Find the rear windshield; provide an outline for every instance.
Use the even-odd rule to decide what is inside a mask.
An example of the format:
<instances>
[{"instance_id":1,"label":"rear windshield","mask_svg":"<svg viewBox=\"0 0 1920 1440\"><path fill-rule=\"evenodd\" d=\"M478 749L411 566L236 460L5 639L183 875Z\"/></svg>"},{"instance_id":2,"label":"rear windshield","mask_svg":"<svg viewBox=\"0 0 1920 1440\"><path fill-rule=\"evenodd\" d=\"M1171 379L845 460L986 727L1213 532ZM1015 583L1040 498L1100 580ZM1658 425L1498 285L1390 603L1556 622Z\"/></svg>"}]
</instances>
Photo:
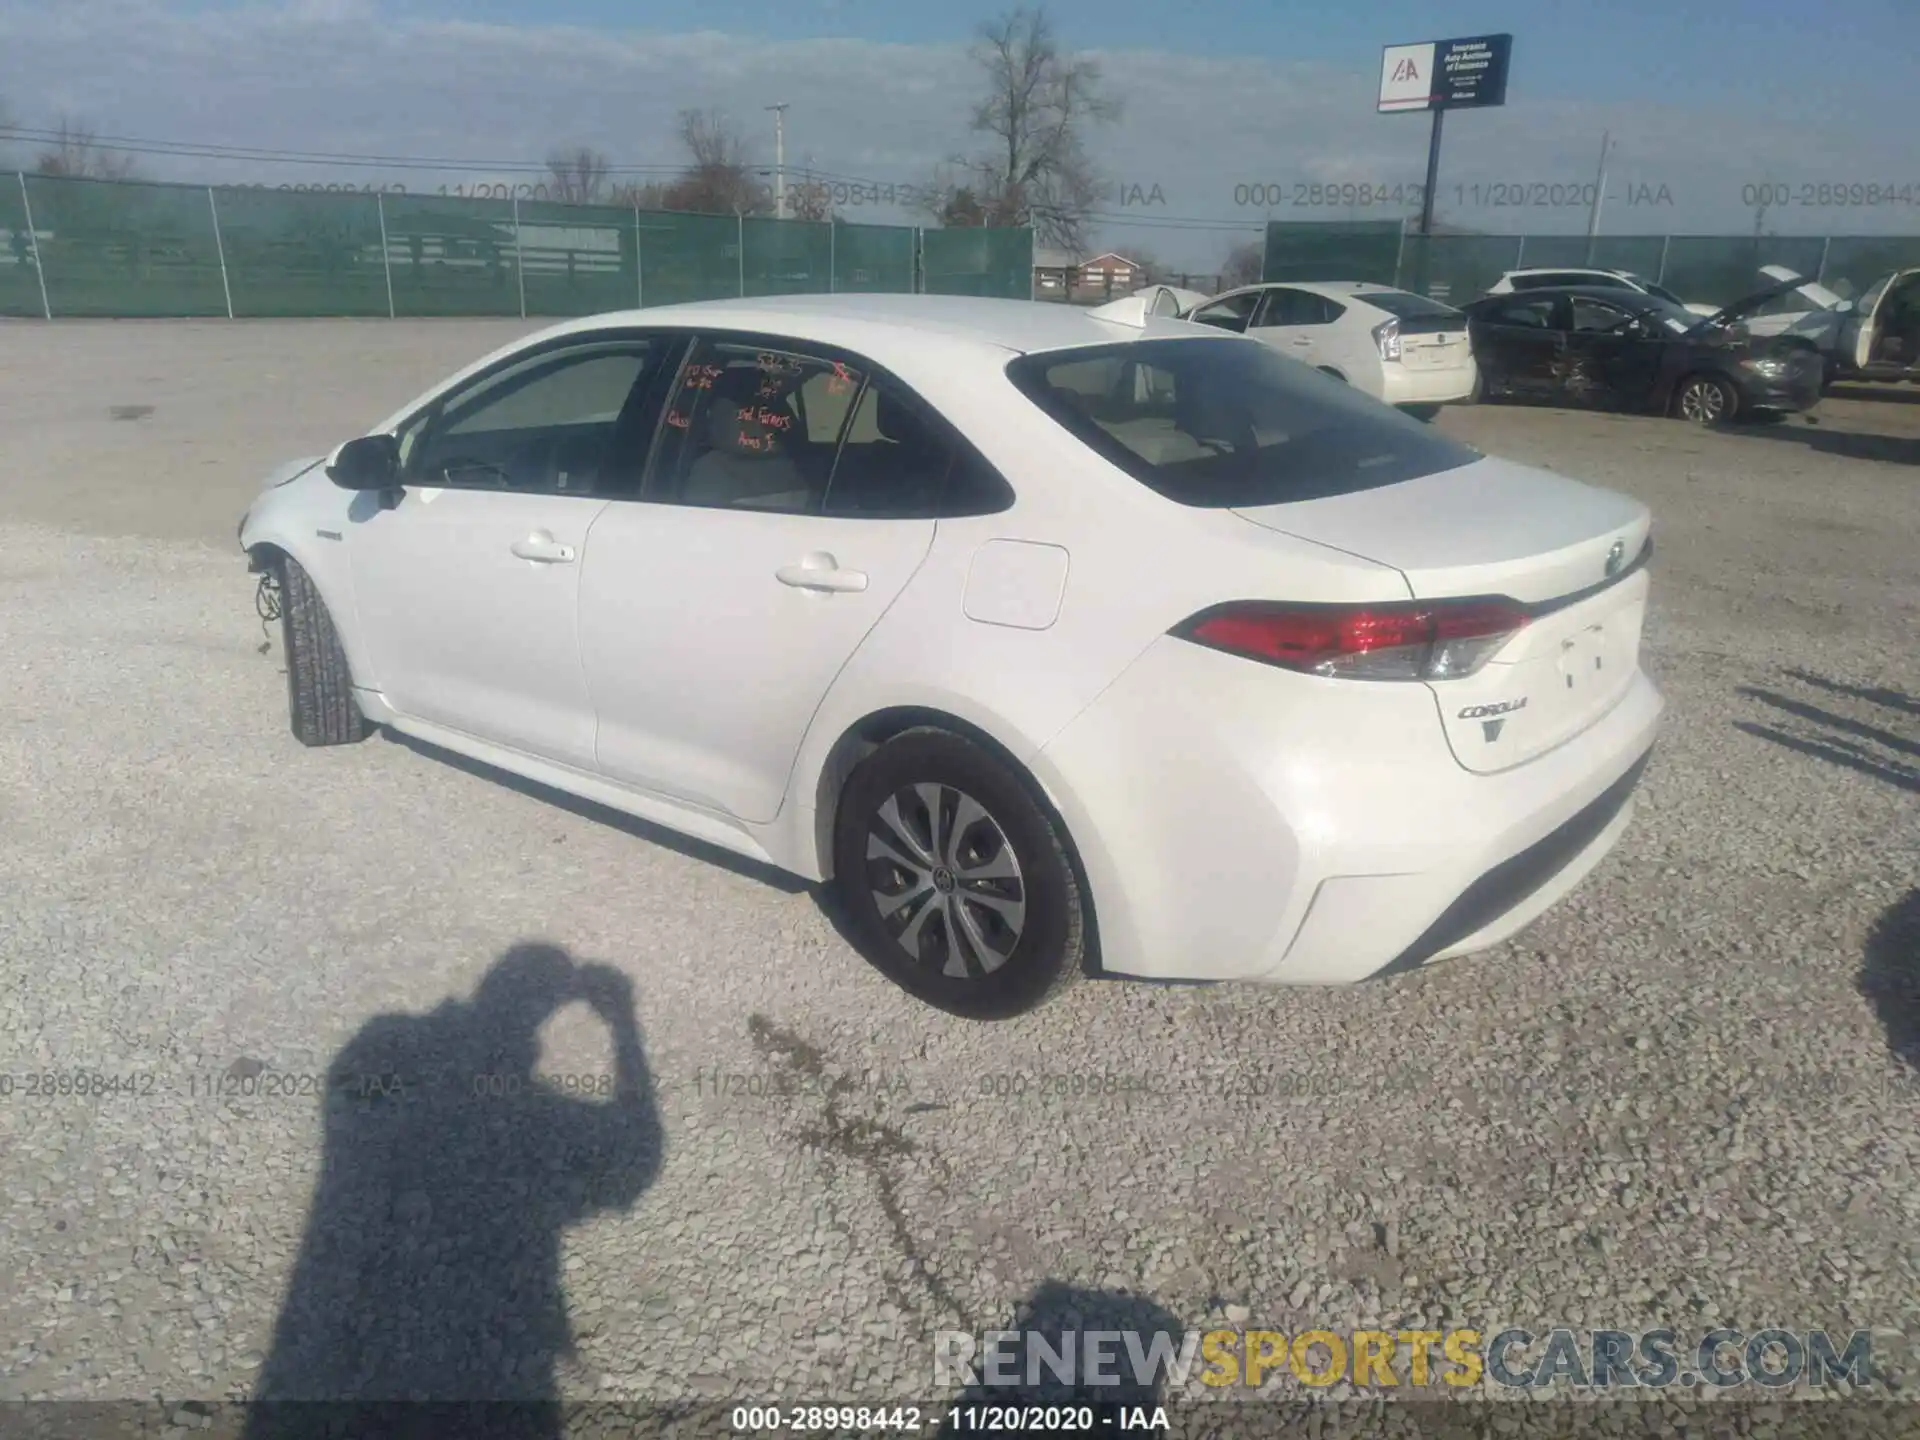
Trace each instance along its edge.
<instances>
[{"instance_id":1,"label":"rear windshield","mask_svg":"<svg viewBox=\"0 0 1920 1440\"><path fill-rule=\"evenodd\" d=\"M1472 463L1479 453L1258 341L1226 337L1152 340L1027 355L1009 364L1008 375L1021 391L1085 444L1155 491L1184 505L1207 508L1255 507L1355 492L1396 483Z\"/></svg>"},{"instance_id":2,"label":"rear windshield","mask_svg":"<svg viewBox=\"0 0 1920 1440\"><path fill-rule=\"evenodd\" d=\"M1402 320L1439 319L1454 319L1460 317L1461 312L1451 306L1411 292L1392 290L1359 292L1355 297Z\"/></svg>"}]
</instances>

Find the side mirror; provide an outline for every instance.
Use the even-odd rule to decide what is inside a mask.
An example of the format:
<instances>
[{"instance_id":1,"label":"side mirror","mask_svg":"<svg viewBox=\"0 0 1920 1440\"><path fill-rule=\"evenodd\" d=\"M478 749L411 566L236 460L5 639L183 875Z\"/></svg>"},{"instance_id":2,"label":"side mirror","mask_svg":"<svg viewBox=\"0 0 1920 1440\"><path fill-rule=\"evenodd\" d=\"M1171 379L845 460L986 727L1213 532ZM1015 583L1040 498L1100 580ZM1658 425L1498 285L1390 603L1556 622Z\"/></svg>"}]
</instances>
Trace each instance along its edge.
<instances>
[{"instance_id":1,"label":"side mirror","mask_svg":"<svg viewBox=\"0 0 1920 1440\"><path fill-rule=\"evenodd\" d=\"M345 489L357 491L376 491L390 489L399 484L400 463L398 442L392 435L380 434L353 439L339 448L326 472L335 484Z\"/></svg>"}]
</instances>

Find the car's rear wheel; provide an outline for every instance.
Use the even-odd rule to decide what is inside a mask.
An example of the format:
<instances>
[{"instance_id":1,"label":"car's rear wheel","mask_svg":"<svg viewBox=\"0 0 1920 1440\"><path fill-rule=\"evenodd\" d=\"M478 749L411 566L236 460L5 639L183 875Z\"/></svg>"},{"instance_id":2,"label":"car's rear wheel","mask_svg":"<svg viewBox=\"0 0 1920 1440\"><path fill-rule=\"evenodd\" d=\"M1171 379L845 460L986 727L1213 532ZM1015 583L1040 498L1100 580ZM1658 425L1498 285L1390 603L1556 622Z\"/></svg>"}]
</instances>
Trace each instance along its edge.
<instances>
[{"instance_id":1,"label":"car's rear wheel","mask_svg":"<svg viewBox=\"0 0 1920 1440\"><path fill-rule=\"evenodd\" d=\"M1430 422L1437 418L1441 408L1439 404L1420 403L1401 406L1403 412L1416 419L1425 422Z\"/></svg>"},{"instance_id":2,"label":"car's rear wheel","mask_svg":"<svg viewBox=\"0 0 1920 1440\"><path fill-rule=\"evenodd\" d=\"M1032 1009L1072 981L1083 967L1085 920L1081 890L1060 829L1019 775L980 747L947 731L916 728L880 746L853 771L842 793L835 824L835 883L844 917L866 959L909 993L949 1013L976 1019L1003 1019Z\"/></svg>"},{"instance_id":3,"label":"car's rear wheel","mask_svg":"<svg viewBox=\"0 0 1920 1440\"><path fill-rule=\"evenodd\" d=\"M1674 410L1676 416L1696 424L1707 425L1727 422L1734 418L1739 408L1739 395L1730 382L1720 376L1702 373L1685 377L1676 388Z\"/></svg>"},{"instance_id":4,"label":"car's rear wheel","mask_svg":"<svg viewBox=\"0 0 1920 1440\"><path fill-rule=\"evenodd\" d=\"M350 671L334 623L309 574L290 556L281 558L274 569L279 581L292 733L305 745L322 746L355 743L365 738L371 730L354 697Z\"/></svg>"}]
</instances>

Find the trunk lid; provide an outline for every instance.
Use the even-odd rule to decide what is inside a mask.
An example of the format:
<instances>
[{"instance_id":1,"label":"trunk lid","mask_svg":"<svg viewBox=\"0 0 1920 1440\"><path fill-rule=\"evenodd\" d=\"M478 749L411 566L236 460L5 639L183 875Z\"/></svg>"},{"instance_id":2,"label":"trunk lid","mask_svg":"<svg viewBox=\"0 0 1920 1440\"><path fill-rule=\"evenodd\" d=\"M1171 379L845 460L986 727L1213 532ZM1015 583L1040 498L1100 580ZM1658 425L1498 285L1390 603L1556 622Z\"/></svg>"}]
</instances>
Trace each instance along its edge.
<instances>
[{"instance_id":1,"label":"trunk lid","mask_svg":"<svg viewBox=\"0 0 1920 1440\"><path fill-rule=\"evenodd\" d=\"M1624 695L1637 671L1648 581L1642 560L1648 549L1652 516L1637 500L1491 456L1461 468L1357 493L1236 511L1244 520L1395 568L1414 599L1501 595L1529 607L1531 619L1478 673L1427 684L1456 760L1475 773L1492 773L1525 763L1569 740L1605 716Z\"/></svg>"}]
</instances>

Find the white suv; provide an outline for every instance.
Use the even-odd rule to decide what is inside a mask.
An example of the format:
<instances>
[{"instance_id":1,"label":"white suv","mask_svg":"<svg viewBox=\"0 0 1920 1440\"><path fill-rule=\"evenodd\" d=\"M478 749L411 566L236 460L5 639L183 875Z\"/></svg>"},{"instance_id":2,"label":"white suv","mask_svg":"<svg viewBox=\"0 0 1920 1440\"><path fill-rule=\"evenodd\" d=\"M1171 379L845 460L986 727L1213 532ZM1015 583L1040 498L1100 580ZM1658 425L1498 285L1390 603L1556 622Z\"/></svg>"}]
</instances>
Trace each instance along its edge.
<instances>
[{"instance_id":1,"label":"white suv","mask_svg":"<svg viewBox=\"0 0 1920 1440\"><path fill-rule=\"evenodd\" d=\"M1654 296L1703 316L1716 314L1721 307L1716 305L1683 301L1673 292L1633 272L1587 267L1521 269L1505 272L1488 290L1487 294L1503 294L1532 289L1578 286L1625 289Z\"/></svg>"},{"instance_id":2,"label":"white suv","mask_svg":"<svg viewBox=\"0 0 1920 1440\"><path fill-rule=\"evenodd\" d=\"M1443 404L1469 400L1477 389L1477 370L1468 339L1466 315L1452 307L1411 292L1368 282L1290 282L1261 284L1227 292L1188 312L1185 319L1258 339L1383 401L1428 416Z\"/></svg>"}]
</instances>

